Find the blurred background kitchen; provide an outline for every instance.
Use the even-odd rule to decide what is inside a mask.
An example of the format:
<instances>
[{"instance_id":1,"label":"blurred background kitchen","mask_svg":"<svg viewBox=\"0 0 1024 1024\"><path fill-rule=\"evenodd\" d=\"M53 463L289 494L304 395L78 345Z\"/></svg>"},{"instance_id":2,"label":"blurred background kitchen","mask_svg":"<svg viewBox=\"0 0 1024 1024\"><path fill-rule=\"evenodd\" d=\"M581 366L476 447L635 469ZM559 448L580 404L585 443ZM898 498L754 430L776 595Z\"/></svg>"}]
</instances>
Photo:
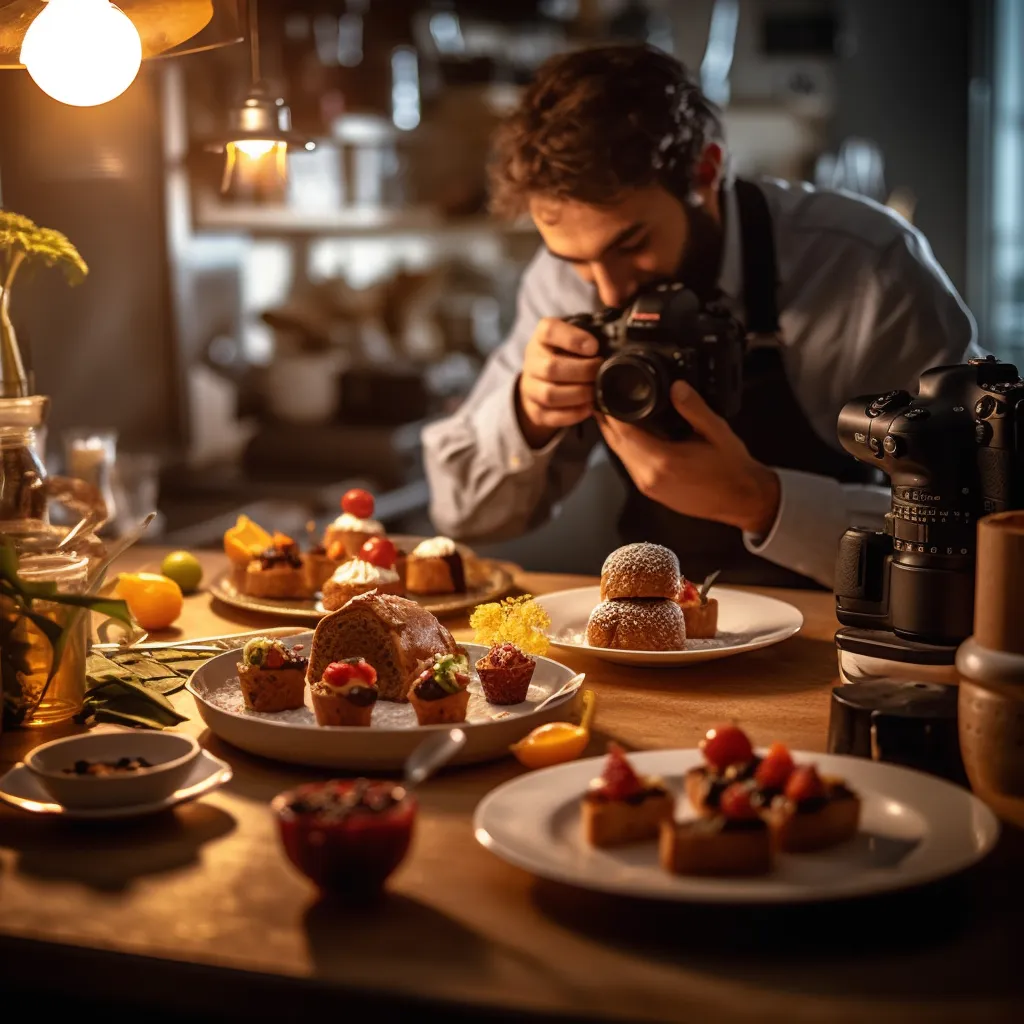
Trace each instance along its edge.
<instances>
[{"instance_id":1,"label":"blurred background kitchen","mask_svg":"<svg viewBox=\"0 0 1024 1024\"><path fill-rule=\"evenodd\" d=\"M115 471L103 479L121 528L155 504L161 513L149 536L179 547L215 546L241 511L268 527L302 536L307 521L332 519L345 489L366 485L377 495L379 516L393 532L430 533L418 438L423 424L456 408L512 321L517 280L538 242L530 224L498 224L486 215L485 166L489 132L537 66L552 53L599 40L648 40L698 69L706 91L724 107L727 139L738 170L850 189L897 208L921 228L978 320L983 342L1003 358L1023 358L1024 269L1024 3L1012 0L262 0L258 9L258 72L291 112L290 146L213 148L252 81L252 48L245 43L147 63L127 92L105 105L78 109L51 100L21 71L0 71L0 178L3 206L67 233L91 267L85 285L69 291L56 275L40 274L20 287L12 315L42 392L52 397L46 452L51 471L75 471L70 431L104 432ZM619 501L618 483L599 461L554 522L525 539L478 548L536 568L588 572L612 540L579 537L588 507Z\"/></svg>"}]
</instances>

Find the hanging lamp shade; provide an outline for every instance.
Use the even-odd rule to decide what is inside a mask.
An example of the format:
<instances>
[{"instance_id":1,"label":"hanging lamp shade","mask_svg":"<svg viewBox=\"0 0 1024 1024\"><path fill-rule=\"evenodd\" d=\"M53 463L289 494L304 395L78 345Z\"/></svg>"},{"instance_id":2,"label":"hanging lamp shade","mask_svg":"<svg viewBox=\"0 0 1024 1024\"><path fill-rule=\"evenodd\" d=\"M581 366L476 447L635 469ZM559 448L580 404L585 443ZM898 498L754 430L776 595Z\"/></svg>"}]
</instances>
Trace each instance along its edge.
<instances>
[{"instance_id":1,"label":"hanging lamp shade","mask_svg":"<svg viewBox=\"0 0 1024 1024\"><path fill-rule=\"evenodd\" d=\"M134 25L141 39L143 60L176 56L238 43L244 39L244 0L118 0L117 6ZM22 43L29 26L46 5L45 0L0 0L0 68L23 68L20 58Z\"/></svg>"}]
</instances>

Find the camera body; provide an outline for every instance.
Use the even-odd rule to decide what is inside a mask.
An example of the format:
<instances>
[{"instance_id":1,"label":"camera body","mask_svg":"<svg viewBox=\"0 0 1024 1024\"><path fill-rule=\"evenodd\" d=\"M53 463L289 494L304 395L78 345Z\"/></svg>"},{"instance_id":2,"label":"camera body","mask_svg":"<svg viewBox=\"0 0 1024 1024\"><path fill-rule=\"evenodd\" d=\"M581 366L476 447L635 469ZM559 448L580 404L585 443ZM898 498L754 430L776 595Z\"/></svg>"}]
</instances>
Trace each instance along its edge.
<instances>
[{"instance_id":1,"label":"camera body","mask_svg":"<svg viewBox=\"0 0 1024 1024\"><path fill-rule=\"evenodd\" d=\"M987 514L1024 507L1024 383L1015 366L988 357L963 364L930 369L921 375L918 396L898 391L852 399L841 409L837 431L843 448L864 463L877 467L891 479L892 501L882 534L860 529L848 530L840 541L835 584L837 616L844 625L892 632L901 639L929 644L956 645L972 633L973 621L977 520Z\"/></svg>"},{"instance_id":2,"label":"camera body","mask_svg":"<svg viewBox=\"0 0 1024 1024\"><path fill-rule=\"evenodd\" d=\"M672 382L685 379L717 413L727 419L740 411L745 337L745 328L722 307L704 304L680 283L663 283L640 293L628 307L566 317L566 322L590 332L597 340L602 363L595 381L595 408L610 417L633 424L664 440L682 440L691 435L693 429L676 411L669 396Z\"/></svg>"}]
</instances>

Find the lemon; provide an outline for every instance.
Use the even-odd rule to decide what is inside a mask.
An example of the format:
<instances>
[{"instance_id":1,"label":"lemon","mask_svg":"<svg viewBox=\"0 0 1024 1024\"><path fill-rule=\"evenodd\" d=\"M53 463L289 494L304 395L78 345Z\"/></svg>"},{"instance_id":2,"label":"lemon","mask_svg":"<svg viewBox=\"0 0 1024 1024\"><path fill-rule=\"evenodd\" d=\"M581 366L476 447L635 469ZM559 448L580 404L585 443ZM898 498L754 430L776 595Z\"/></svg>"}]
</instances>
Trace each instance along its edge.
<instances>
[{"instance_id":1,"label":"lemon","mask_svg":"<svg viewBox=\"0 0 1024 1024\"><path fill-rule=\"evenodd\" d=\"M183 609L183 598L181 589L175 581L163 575L148 573L123 573L119 576L116 590L117 596L125 600L134 619L143 630L154 631L167 628L177 619Z\"/></svg>"},{"instance_id":2,"label":"lemon","mask_svg":"<svg viewBox=\"0 0 1024 1024\"><path fill-rule=\"evenodd\" d=\"M176 583L185 594L195 591L202 580L203 570L198 560L191 552L181 550L170 553L164 559L161 565L161 573Z\"/></svg>"}]
</instances>

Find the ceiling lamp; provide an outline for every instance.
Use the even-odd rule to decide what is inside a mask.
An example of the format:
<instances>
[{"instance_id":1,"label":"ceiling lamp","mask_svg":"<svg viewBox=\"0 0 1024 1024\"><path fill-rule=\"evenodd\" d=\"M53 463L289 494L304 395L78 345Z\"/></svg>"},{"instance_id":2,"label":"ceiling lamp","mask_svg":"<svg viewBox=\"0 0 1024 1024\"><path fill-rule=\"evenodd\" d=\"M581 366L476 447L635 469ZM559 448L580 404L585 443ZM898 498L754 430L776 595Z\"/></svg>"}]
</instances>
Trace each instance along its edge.
<instances>
[{"instance_id":1,"label":"ceiling lamp","mask_svg":"<svg viewBox=\"0 0 1024 1024\"><path fill-rule=\"evenodd\" d=\"M221 192L249 193L254 198L279 197L285 185L287 174L287 153L289 147L312 150L316 144L305 136L291 130L291 112L284 100L270 91L262 79L259 44L257 0L249 0L250 87L242 104L230 111L228 130L224 135L207 143L206 149L226 153Z\"/></svg>"},{"instance_id":2,"label":"ceiling lamp","mask_svg":"<svg viewBox=\"0 0 1024 1024\"><path fill-rule=\"evenodd\" d=\"M91 106L107 102L123 92L136 77L142 60L200 51L239 42L243 38L240 13L242 0L124 0L115 5L106 0L0 0L0 68L24 68L45 93L64 103L79 106Z\"/></svg>"}]
</instances>

